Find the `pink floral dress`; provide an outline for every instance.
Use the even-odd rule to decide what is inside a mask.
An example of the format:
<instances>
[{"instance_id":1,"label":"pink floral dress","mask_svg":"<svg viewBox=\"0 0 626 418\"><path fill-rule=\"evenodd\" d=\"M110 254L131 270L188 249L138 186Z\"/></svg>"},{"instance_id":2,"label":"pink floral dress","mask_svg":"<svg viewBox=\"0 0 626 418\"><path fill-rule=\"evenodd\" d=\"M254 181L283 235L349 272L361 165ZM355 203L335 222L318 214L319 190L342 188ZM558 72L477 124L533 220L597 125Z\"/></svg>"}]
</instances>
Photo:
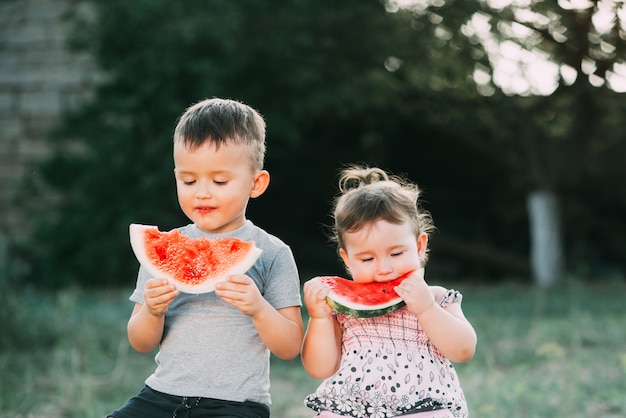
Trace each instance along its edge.
<instances>
[{"instance_id":1,"label":"pink floral dress","mask_svg":"<svg viewBox=\"0 0 626 418\"><path fill-rule=\"evenodd\" d=\"M447 409L456 417L468 417L467 405L454 366L432 344L418 323L417 318L404 307L388 314L373 318L357 318L335 313L343 332L341 365L334 375L324 380L315 392L305 397L305 405L316 411L330 411L342 416L353 417L382 418L393 417L405 414ZM448 290L446 295L439 303L442 307L461 302L462 296L458 291Z\"/></svg>"}]
</instances>

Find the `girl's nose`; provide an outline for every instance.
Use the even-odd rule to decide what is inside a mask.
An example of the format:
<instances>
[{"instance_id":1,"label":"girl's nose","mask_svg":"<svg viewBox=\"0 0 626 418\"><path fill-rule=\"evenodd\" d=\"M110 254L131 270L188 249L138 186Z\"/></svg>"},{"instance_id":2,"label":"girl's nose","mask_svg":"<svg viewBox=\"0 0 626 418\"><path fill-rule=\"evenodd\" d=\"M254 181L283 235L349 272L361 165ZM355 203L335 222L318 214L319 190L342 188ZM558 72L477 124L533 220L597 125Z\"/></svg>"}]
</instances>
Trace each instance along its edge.
<instances>
[{"instance_id":1,"label":"girl's nose","mask_svg":"<svg viewBox=\"0 0 626 418\"><path fill-rule=\"evenodd\" d=\"M393 272L393 268L392 263L389 262L389 260L381 260L378 265L378 273L382 275L384 275L389 274Z\"/></svg>"}]
</instances>

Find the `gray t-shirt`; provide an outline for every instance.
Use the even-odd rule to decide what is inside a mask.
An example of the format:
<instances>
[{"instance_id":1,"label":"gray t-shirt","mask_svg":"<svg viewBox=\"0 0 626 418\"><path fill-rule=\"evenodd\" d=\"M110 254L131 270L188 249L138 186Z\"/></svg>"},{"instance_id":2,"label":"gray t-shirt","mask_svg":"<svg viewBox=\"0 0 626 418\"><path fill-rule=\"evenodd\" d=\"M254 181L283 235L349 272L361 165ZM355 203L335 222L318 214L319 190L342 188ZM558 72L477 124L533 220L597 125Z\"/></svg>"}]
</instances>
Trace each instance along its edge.
<instances>
[{"instance_id":1,"label":"gray t-shirt","mask_svg":"<svg viewBox=\"0 0 626 418\"><path fill-rule=\"evenodd\" d=\"M253 401L264 404L270 404L269 385L269 351L262 341L251 319L212 293L198 295L181 293L171 304L165 317L164 334L155 360L157 365L154 373L147 378L146 384L156 391L178 396L201 397L235 401ZM248 220L240 229L222 234L206 234L192 224L179 228L182 233L193 238L204 237L213 238L234 237L247 241L253 241L263 252L260 258L246 274L253 279L265 299L276 309L301 305L299 276L291 249L285 243L256 226ZM144 303L143 291L145 283L151 276L140 267L136 288L130 297L131 301Z\"/></svg>"}]
</instances>

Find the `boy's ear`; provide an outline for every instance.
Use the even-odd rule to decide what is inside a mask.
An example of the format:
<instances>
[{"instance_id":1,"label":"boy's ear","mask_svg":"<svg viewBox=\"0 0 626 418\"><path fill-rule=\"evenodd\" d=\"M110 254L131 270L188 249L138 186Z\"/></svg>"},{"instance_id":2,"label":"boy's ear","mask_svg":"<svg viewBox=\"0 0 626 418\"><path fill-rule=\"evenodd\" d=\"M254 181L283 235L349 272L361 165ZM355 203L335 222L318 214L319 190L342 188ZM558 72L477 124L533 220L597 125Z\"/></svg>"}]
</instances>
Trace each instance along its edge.
<instances>
[{"instance_id":1,"label":"boy's ear","mask_svg":"<svg viewBox=\"0 0 626 418\"><path fill-rule=\"evenodd\" d=\"M262 195L266 190L269 185L270 181L270 176L268 170L261 170L256 173L254 181L253 186L250 193L250 198L256 198Z\"/></svg>"}]
</instances>

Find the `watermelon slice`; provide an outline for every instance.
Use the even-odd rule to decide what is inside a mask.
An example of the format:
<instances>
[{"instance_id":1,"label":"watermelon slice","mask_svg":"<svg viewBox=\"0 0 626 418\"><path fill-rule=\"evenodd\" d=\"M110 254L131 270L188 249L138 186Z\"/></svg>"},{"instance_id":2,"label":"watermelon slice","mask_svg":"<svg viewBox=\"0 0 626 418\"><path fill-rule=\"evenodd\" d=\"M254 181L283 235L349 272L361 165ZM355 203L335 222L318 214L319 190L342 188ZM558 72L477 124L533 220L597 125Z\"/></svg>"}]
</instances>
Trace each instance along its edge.
<instances>
[{"instance_id":1,"label":"watermelon slice","mask_svg":"<svg viewBox=\"0 0 626 418\"><path fill-rule=\"evenodd\" d=\"M328 304L336 311L351 316L362 318L369 318L379 316L396 310L406 305L405 303L393 289L411 274L408 274L387 282L358 283L341 277L331 276L326 276L318 277L317 279L329 286L331 290L327 297Z\"/></svg>"},{"instance_id":2,"label":"watermelon slice","mask_svg":"<svg viewBox=\"0 0 626 418\"><path fill-rule=\"evenodd\" d=\"M138 261L153 277L166 278L182 292L197 294L215 291L215 284L226 280L229 275L246 273L252 266L263 252L252 243L235 238L221 238L215 239L203 238L193 239L182 234L177 230L162 233L157 226L135 224L131 224L129 228L131 246Z\"/></svg>"}]
</instances>

